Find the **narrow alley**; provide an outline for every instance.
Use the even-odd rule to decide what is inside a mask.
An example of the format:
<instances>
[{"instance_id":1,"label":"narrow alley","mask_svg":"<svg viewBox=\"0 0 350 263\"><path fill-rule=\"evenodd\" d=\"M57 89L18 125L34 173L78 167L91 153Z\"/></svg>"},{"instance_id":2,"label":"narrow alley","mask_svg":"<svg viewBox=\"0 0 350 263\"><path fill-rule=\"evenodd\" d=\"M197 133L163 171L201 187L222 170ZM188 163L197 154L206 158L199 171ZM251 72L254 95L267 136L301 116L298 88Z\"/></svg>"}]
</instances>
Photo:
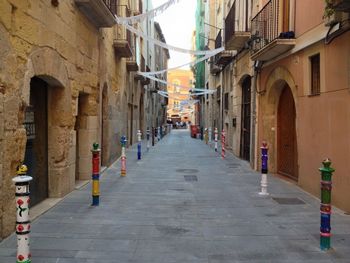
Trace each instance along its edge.
<instances>
[{"instance_id":1,"label":"narrow alley","mask_svg":"<svg viewBox=\"0 0 350 263\"><path fill-rule=\"evenodd\" d=\"M219 154L201 140L190 138L188 130L174 130L143 155L141 160L137 160L137 154L135 146L127 151L127 177L120 177L120 161L115 162L102 176L100 206L91 207L91 183L71 193L61 202L37 219L32 224L30 243L33 263L86 263L99 262L180 263L277 262L291 263L306 262L349 262L350 242L350 216L334 208L332 219L332 250L325 252L319 250L319 200L306 193L295 185L273 176L268 176L268 197L259 197L260 185L260 174L252 170L247 162L228 154L226 159L222 160ZM14 233L0 244L0 263L15 262L16 252L16 239Z\"/></svg>"}]
</instances>

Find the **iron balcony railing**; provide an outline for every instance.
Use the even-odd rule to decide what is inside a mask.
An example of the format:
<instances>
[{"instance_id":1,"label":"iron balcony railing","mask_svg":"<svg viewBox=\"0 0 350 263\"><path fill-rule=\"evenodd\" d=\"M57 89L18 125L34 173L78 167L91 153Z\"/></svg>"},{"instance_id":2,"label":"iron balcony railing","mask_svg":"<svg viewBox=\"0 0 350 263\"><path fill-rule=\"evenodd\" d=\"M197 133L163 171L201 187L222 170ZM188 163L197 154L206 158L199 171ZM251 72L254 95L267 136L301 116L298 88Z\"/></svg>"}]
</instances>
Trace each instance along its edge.
<instances>
[{"instance_id":1,"label":"iron balcony railing","mask_svg":"<svg viewBox=\"0 0 350 263\"><path fill-rule=\"evenodd\" d=\"M225 20L225 43L227 43L232 36L234 36L235 32L241 31L242 32L248 32L249 30L249 5L248 0L236 0L232 5L230 10ZM236 17L236 16L237 11L239 15L244 15L241 17Z\"/></svg>"},{"instance_id":2,"label":"iron balcony railing","mask_svg":"<svg viewBox=\"0 0 350 263\"><path fill-rule=\"evenodd\" d=\"M132 54L132 56L128 58L127 57L127 61L132 62L136 62L136 51L135 42L131 37L130 47Z\"/></svg>"},{"instance_id":3,"label":"iron balcony railing","mask_svg":"<svg viewBox=\"0 0 350 263\"><path fill-rule=\"evenodd\" d=\"M222 38L221 29L220 29L218 34L215 40L215 49L222 47ZM220 56L220 54L219 52L216 56L215 54L215 58L214 63L215 63L219 60Z\"/></svg>"},{"instance_id":4,"label":"iron balcony railing","mask_svg":"<svg viewBox=\"0 0 350 263\"><path fill-rule=\"evenodd\" d=\"M140 67L141 66L140 70L141 72L145 72L146 70L146 66L145 59L142 55L141 57L141 61L140 65L141 63Z\"/></svg>"},{"instance_id":5,"label":"iron balcony railing","mask_svg":"<svg viewBox=\"0 0 350 263\"><path fill-rule=\"evenodd\" d=\"M251 26L252 28L252 36L253 52L256 52L260 50L276 39L289 39L294 38L294 32L291 31L287 32L282 32L282 26L283 20L280 14L280 9L281 7L280 0L270 0L262 9L252 20Z\"/></svg>"},{"instance_id":6,"label":"iron balcony railing","mask_svg":"<svg viewBox=\"0 0 350 263\"><path fill-rule=\"evenodd\" d=\"M225 41L227 44L227 41L230 37L234 35L235 31L236 9L236 2L234 2L225 20L225 33L226 41Z\"/></svg>"},{"instance_id":7,"label":"iron balcony railing","mask_svg":"<svg viewBox=\"0 0 350 263\"><path fill-rule=\"evenodd\" d=\"M111 12L113 14L117 14L117 12L118 0L103 0L104 3Z\"/></svg>"}]
</instances>

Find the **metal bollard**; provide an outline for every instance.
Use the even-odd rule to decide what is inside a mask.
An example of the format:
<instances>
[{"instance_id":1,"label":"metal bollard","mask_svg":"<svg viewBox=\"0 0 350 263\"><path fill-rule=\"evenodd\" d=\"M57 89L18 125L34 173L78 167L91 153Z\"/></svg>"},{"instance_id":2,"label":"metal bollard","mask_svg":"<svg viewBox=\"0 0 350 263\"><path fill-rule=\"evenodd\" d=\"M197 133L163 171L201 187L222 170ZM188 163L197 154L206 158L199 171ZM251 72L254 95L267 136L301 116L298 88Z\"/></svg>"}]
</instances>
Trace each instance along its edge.
<instances>
[{"instance_id":1,"label":"metal bollard","mask_svg":"<svg viewBox=\"0 0 350 263\"><path fill-rule=\"evenodd\" d=\"M147 151L149 151L150 145L150 130L148 126L146 131L147 145Z\"/></svg>"},{"instance_id":2,"label":"metal bollard","mask_svg":"<svg viewBox=\"0 0 350 263\"><path fill-rule=\"evenodd\" d=\"M98 206L99 204L100 189L99 185L100 169L100 153L99 144L97 143L93 143L93 149L91 150L92 154L92 206Z\"/></svg>"},{"instance_id":3,"label":"metal bollard","mask_svg":"<svg viewBox=\"0 0 350 263\"><path fill-rule=\"evenodd\" d=\"M215 144L214 145L216 153L218 150L218 130L216 127L214 130L214 140Z\"/></svg>"},{"instance_id":4,"label":"metal bollard","mask_svg":"<svg viewBox=\"0 0 350 263\"><path fill-rule=\"evenodd\" d=\"M142 147L141 137L142 135L141 130L138 130L137 134L138 144L137 148L138 148L137 154L138 158L138 160L141 160L141 145Z\"/></svg>"},{"instance_id":5,"label":"metal bollard","mask_svg":"<svg viewBox=\"0 0 350 263\"><path fill-rule=\"evenodd\" d=\"M210 126L208 129L209 143L213 142L212 141L212 129Z\"/></svg>"},{"instance_id":6,"label":"metal bollard","mask_svg":"<svg viewBox=\"0 0 350 263\"><path fill-rule=\"evenodd\" d=\"M261 151L261 162L262 160L261 167L261 171L262 175L261 180L261 192L259 192L259 194L264 196L269 195L267 191L268 182L267 182L268 164L268 147L266 142L264 141L262 142Z\"/></svg>"},{"instance_id":7,"label":"metal bollard","mask_svg":"<svg viewBox=\"0 0 350 263\"><path fill-rule=\"evenodd\" d=\"M156 145L155 144L155 129L156 128L152 127L152 146Z\"/></svg>"},{"instance_id":8,"label":"metal bollard","mask_svg":"<svg viewBox=\"0 0 350 263\"><path fill-rule=\"evenodd\" d=\"M11 180L15 183L16 189L15 197L16 201L16 223L17 245L17 263L31 263L31 256L29 244L30 223L29 216L29 206L30 198L29 183L33 178L26 175L28 170L26 165L23 164L18 167L17 172L17 176Z\"/></svg>"},{"instance_id":9,"label":"metal bollard","mask_svg":"<svg viewBox=\"0 0 350 263\"><path fill-rule=\"evenodd\" d=\"M125 150L126 144L127 141L126 136L122 136L120 140L121 146L122 146L121 161L121 176L124 177L126 176L126 154Z\"/></svg>"},{"instance_id":10,"label":"metal bollard","mask_svg":"<svg viewBox=\"0 0 350 263\"><path fill-rule=\"evenodd\" d=\"M222 130L221 139L221 144L222 148L221 155L222 159L225 159L225 130Z\"/></svg>"},{"instance_id":11,"label":"metal bollard","mask_svg":"<svg viewBox=\"0 0 350 263\"><path fill-rule=\"evenodd\" d=\"M331 244L331 201L332 179L332 173L336 170L330 166L332 161L328 158L322 161L323 167L318 169L321 173L321 199L320 212L321 216L320 237L320 250L329 250L331 247L330 242Z\"/></svg>"}]
</instances>

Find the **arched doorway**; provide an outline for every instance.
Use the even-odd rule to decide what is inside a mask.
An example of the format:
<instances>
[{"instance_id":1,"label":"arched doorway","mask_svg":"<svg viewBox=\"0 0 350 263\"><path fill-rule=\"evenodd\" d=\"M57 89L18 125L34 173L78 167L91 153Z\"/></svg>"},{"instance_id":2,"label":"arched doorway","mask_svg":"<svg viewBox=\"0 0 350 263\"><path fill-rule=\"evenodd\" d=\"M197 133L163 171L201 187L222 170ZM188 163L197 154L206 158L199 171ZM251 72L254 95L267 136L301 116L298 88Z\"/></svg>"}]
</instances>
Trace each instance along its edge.
<instances>
[{"instance_id":1,"label":"arched doorway","mask_svg":"<svg viewBox=\"0 0 350 263\"><path fill-rule=\"evenodd\" d=\"M32 205L39 202L47 197L62 197L74 189L75 183L75 166L74 145L75 137L73 129L74 121L70 84L66 67L62 58L57 52L49 48L40 48L33 52L27 62L21 94L25 106L26 104L26 114L24 124L27 130L27 135L28 143L24 154L28 164L30 170L31 175L33 178L33 188L37 187L39 191L32 190ZM40 162L38 167L35 165L30 165L30 162Z\"/></svg>"},{"instance_id":2,"label":"arched doorway","mask_svg":"<svg viewBox=\"0 0 350 263\"><path fill-rule=\"evenodd\" d=\"M107 85L104 85L102 92L102 124L101 131L102 137L101 139L102 145L101 165L103 166L107 166L109 162L108 153L109 149L108 136L108 96Z\"/></svg>"},{"instance_id":3,"label":"arched doorway","mask_svg":"<svg viewBox=\"0 0 350 263\"><path fill-rule=\"evenodd\" d=\"M140 97L139 110L139 128L142 132L144 128L144 98L142 93Z\"/></svg>"},{"instance_id":4,"label":"arched doorway","mask_svg":"<svg viewBox=\"0 0 350 263\"><path fill-rule=\"evenodd\" d=\"M85 147L87 143L86 139L87 127L86 127L88 112L87 112L89 105L89 95L81 92L80 91L77 102L78 113L76 117L75 127L76 137L76 152L75 179L77 184L78 181L87 180L86 176L82 172L86 164L85 160L87 157L86 149Z\"/></svg>"},{"instance_id":5,"label":"arched doorway","mask_svg":"<svg viewBox=\"0 0 350 263\"><path fill-rule=\"evenodd\" d=\"M134 100L134 95L133 93L131 97L131 101L132 102L128 103L128 130L128 145L132 145L133 144L134 128L134 104L133 106Z\"/></svg>"},{"instance_id":6,"label":"arched doorway","mask_svg":"<svg viewBox=\"0 0 350 263\"><path fill-rule=\"evenodd\" d=\"M278 105L277 122L277 171L278 173L289 177L295 180L299 179L298 178L297 167L297 153L296 130L296 112L294 100L291 90L287 84L285 84L281 93Z\"/></svg>"},{"instance_id":7,"label":"arched doorway","mask_svg":"<svg viewBox=\"0 0 350 263\"><path fill-rule=\"evenodd\" d=\"M24 163L29 167L28 175L32 176L33 180L30 182L31 196L31 205L33 206L42 201L48 197L48 94L48 83L37 77L33 77L30 82L30 89L29 106L26 108L24 125L26 129L27 139Z\"/></svg>"},{"instance_id":8,"label":"arched doorway","mask_svg":"<svg viewBox=\"0 0 350 263\"><path fill-rule=\"evenodd\" d=\"M241 118L241 129L240 152L240 157L244 159L245 160L250 161L250 148L251 126L251 78L252 77L248 76L243 80L242 87L242 95Z\"/></svg>"}]
</instances>

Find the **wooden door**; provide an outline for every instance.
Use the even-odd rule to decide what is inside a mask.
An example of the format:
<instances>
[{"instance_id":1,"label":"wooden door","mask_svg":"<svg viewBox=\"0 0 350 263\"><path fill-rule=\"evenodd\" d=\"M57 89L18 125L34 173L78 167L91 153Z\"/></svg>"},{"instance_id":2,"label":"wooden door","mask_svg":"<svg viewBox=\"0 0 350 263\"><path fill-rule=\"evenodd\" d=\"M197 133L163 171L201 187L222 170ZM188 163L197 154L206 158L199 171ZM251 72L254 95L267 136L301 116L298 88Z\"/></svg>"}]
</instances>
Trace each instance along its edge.
<instances>
[{"instance_id":1,"label":"wooden door","mask_svg":"<svg viewBox=\"0 0 350 263\"><path fill-rule=\"evenodd\" d=\"M280 97L278 108L277 142L278 154L277 158L278 164L278 173L292 178L293 179L298 180L297 165L297 155L296 132L296 116L294 99L290 88L286 85L283 90Z\"/></svg>"},{"instance_id":2,"label":"wooden door","mask_svg":"<svg viewBox=\"0 0 350 263\"><path fill-rule=\"evenodd\" d=\"M251 117L251 79L252 78L248 77L243 81L242 88L242 99L241 120L241 139L240 156L245 160L251 161L250 160L250 149Z\"/></svg>"},{"instance_id":3,"label":"wooden door","mask_svg":"<svg viewBox=\"0 0 350 263\"><path fill-rule=\"evenodd\" d=\"M48 197L48 133L47 129L48 125L47 96L47 92L48 86L46 82L36 77L33 77L30 83L30 106L26 109L24 125L26 129L27 137L27 141L24 162L28 167L28 175L34 179L30 183L30 190L31 206L34 206Z\"/></svg>"}]
</instances>

